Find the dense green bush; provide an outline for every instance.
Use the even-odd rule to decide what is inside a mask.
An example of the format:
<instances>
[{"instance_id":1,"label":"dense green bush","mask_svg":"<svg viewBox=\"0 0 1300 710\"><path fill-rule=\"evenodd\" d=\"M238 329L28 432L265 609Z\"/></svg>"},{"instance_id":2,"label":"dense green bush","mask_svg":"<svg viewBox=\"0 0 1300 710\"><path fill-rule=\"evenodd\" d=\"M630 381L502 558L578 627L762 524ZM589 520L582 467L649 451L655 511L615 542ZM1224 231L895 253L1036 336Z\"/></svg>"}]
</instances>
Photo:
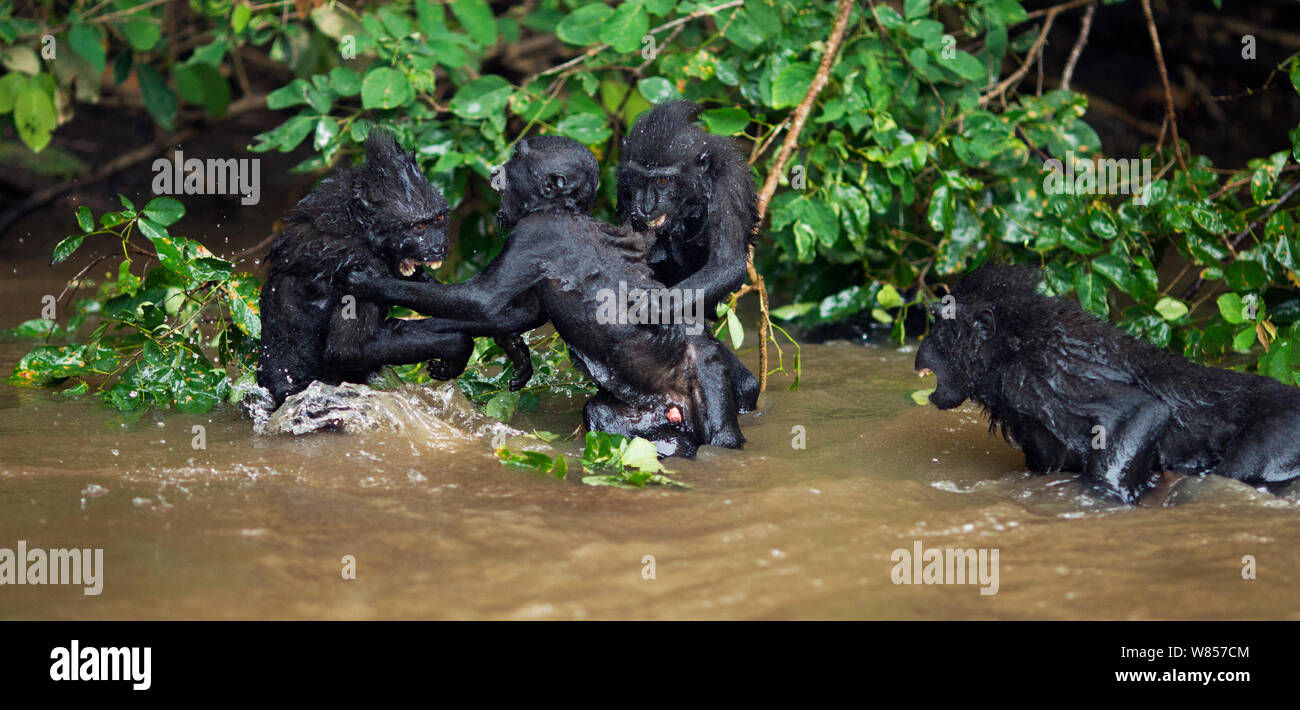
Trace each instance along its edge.
<instances>
[{"instance_id":1,"label":"dense green bush","mask_svg":"<svg viewBox=\"0 0 1300 710\"><path fill-rule=\"evenodd\" d=\"M782 174L754 260L767 282L790 302L772 315L807 326L868 312L903 339L906 310L935 295L935 285L991 258L1043 265L1051 293L1075 295L1087 309L1154 343L1206 362L1246 353L1259 371L1294 385L1300 357L1296 229L1300 127L1292 131L1290 148L1249 160L1244 169L1222 170L1170 140L1121 159L1149 159L1154 179L1140 205L1128 194L1074 194L1045 182L1044 159L1103 158L1096 132L1082 119L1088 98L1070 91L1017 91L1055 9L1029 14L1017 0L905 0L900 12L881 2L856 3L835 61ZM111 62L116 82L136 75L146 109L166 128L187 105L220 116L245 71L236 48L250 45L293 70L295 77L266 96L268 106L285 111L285 122L257 137L252 151L290 151L309 141L313 154L296 169L315 172L355 157L370 126L383 125L398 133L457 210L459 258L446 267L457 281L481 268L500 245L487 176L520 137L536 132L564 134L590 146L603 163L601 216L611 216L619 139L640 112L665 98L682 97L706 103L705 128L744 141L758 183L764 183L827 49L838 4L824 0L749 0L745 2L542 0L495 15L484 0L371 4L304 3L252 5L215 0L189 3L186 49L174 53L155 31L161 6L120 0L112 17L95 2L46 5L42 19L20 19L0 10L7 76L0 83L0 107L34 149L54 126L51 108L72 98L68 69L37 58L43 33L67 39L80 63L101 68ZM185 317L145 291L160 286L189 291L152 271L141 280L120 276L101 298L135 298L141 305L122 323L152 333ZM502 48L552 34L574 57L526 69L503 60ZM253 332L225 327L223 340L198 342L246 357ZM175 355L182 341L143 336L137 362ZM29 355L26 382L57 382L68 372ZM1291 56L1278 69L1300 88L1300 60ZM218 271L207 283L220 300L232 275ZM471 373L488 396L503 395L488 376ZM724 312L723 325L738 337L739 320ZM497 400L499 413L512 412L519 401ZM123 344L117 362L133 356Z\"/></svg>"}]
</instances>

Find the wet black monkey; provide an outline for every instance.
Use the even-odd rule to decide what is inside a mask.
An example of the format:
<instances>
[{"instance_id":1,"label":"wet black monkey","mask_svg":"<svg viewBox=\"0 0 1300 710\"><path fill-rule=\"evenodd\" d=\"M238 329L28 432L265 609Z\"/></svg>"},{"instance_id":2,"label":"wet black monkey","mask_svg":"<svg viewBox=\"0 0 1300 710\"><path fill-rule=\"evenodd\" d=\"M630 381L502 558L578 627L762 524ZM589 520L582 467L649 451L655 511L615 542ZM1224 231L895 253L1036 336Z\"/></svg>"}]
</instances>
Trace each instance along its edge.
<instances>
[{"instance_id":1,"label":"wet black monkey","mask_svg":"<svg viewBox=\"0 0 1300 710\"><path fill-rule=\"evenodd\" d=\"M373 130L365 143L365 164L340 171L320 184L287 216L288 227L277 237L268 255L269 270L261 293L262 343L257 382L270 391L276 405L316 380L335 385L344 381L364 383L380 366L428 361L432 376L446 380L461 373L472 351L473 326L446 319L407 320L388 318L389 302L353 296L336 284L340 273L380 274L414 283L430 280L421 266L437 266L446 255L448 203L421 173L413 155L403 150L391 134ZM528 350L516 332L497 339L516 365L515 385L520 386L532 375Z\"/></svg>"}]
</instances>

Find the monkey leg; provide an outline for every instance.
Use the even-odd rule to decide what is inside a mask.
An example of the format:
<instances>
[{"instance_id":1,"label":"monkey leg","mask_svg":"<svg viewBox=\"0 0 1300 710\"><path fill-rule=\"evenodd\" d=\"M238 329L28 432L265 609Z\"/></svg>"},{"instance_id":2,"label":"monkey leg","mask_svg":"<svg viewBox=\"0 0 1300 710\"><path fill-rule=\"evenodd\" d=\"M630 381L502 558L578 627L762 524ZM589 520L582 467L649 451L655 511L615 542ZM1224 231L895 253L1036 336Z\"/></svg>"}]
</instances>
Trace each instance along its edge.
<instances>
[{"instance_id":1,"label":"monkey leg","mask_svg":"<svg viewBox=\"0 0 1300 710\"><path fill-rule=\"evenodd\" d=\"M584 424L588 430L617 434L631 438L640 437L653 443L660 457L677 456L694 459L698 446L697 437L685 428L680 409L674 405L664 405L653 403L634 405L623 402L602 389L584 405ZM677 409L676 415L670 414L671 409Z\"/></svg>"},{"instance_id":2,"label":"monkey leg","mask_svg":"<svg viewBox=\"0 0 1300 710\"><path fill-rule=\"evenodd\" d=\"M1300 477L1300 440L1295 435L1300 429L1300 414L1292 412L1275 412L1270 415L1261 414L1252 422L1243 426L1228 446L1221 461L1210 471L1215 474L1225 476L1253 484L1279 485Z\"/></svg>"},{"instance_id":3,"label":"monkey leg","mask_svg":"<svg viewBox=\"0 0 1300 710\"><path fill-rule=\"evenodd\" d=\"M443 360L445 365L439 374L455 371L447 378L457 376L464 368L472 351L472 339L464 334L439 332L424 321L385 319L376 325L357 323L361 318L346 319L336 315L332 321L323 357L331 366L342 370L359 371L373 370L385 365L410 364L428 360Z\"/></svg>"},{"instance_id":4,"label":"monkey leg","mask_svg":"<svg viewBox=\"0 0 1300 710\"><path fill-rule=\"evenodd\" d=\"M1103 436L1098 447L1091 444L1084 466L1086 483L1101 491L1117 497L1124 502L1133 504L1153 485L1160 472L1154 471L1160 439L1170 418L1170 408L1142 392L1128 395L1121 395L1092 407ZM1094 438L1096 432L1088 434Z\"/></svg>"},{"instance_id":5,"label":"monkey leg","mask_svg":"<svg viewBox=\"0 0 1300 710\"><path fill-rule=\"evenodd\" d=\"M493 341L503 349L514 367L514 373L509 382L509 389L514 392L522 389L529 381L533 374L531 355L527 345L519 334L495 336Z\"/></svg>"}]
</instances>

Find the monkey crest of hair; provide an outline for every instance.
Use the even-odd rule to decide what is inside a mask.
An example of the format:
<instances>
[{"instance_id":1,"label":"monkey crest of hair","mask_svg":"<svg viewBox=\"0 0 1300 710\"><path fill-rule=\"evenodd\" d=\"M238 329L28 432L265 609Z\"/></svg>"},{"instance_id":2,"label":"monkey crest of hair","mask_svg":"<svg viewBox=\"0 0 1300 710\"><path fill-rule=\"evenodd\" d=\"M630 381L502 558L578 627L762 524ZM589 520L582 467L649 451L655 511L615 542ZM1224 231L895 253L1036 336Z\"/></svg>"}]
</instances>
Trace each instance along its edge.
<instances>
[{"instance_id":1,"label":"monkey crest of hair","mask_svg":"<svg viewBox=\"0 0 1300 710\"><path fill-rule=\"evenodd\" d=\"M933 306L933 328L918 350L915 367L923 374L932 372L939 381L929 400L942 410L957 407L969 398L985 408L992 427L1025 453L1027 467L1035 472L1080 471L1089 485L1129 503L1136 502L1164 471L1193 475L1217 474L1259 485L1280 485L1300 477L1300 390L1267 377L1202 366L1133 337L1084 311L1075 300L1048 297L1039 292L1040 271L1032 267L996 265L979 268L956 285L950 301Z\"/></svg>"},{"instance_id":2,"label":"monkey crest of hair","mask_svg":"<svg viewBox=\"0 0 1300 710\"><path fill-rule=\"evenodd\" d=\"M503 168L505 181L512 187L504 192L497 218L502 227L511 229L523 218L538 212L590 213L597 195L599 166L594 155L577 141L561 136L536 136L521 140L516 146L512 157ZM504 185L494 175L494 185Z\"/></svg>"},{"instance_id":3,"label":"monkey crest of hair","mask_svg":"<svg viewBox=\"0 0 1300 710\"><path fill-rule=\"evenodd\" d=\"M364 239L368 253L388 261L395 273L409 278L421 264L436 266L445 257L447 249L446 226L449 208L445 199L425 178L412 154L402 149L392 133L373 129L365 142L366 161L358 167L346 169L327 179L297 205L286 221L292 226L308 227L319 236L315 239L278 239L273 247L270 262L282 265L286 260L275 258L277 248L282 256L287 249L303 250L309 261L340 268L351 268L366 254L354 248L357 238ZM299 237L305 235L305 229L298 229Z\"/></svg>"}]
</instances>

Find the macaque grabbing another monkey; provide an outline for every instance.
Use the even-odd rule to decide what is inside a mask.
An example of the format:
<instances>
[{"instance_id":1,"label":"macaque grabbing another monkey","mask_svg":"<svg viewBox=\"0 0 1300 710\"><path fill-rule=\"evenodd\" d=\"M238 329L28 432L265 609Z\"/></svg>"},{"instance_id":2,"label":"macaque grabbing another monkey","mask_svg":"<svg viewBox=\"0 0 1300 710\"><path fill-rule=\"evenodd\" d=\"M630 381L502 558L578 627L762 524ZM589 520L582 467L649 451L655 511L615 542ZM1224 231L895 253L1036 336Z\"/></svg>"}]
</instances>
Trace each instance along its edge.
<instances>
[{"instance_id":1,"label":"macaque grabbing another monkey","mask_svg":"<svg viewBox=\"0 0 1300 710\"><path fill-rule=\"evenodd\" d=\"M359 270L346 278L347 288L374 298L506 333L534 325L531 312L507 308L508 304L535 298L569 348L573 362L598 385L599 393L585 404L584 422L588 429L646 438L664 455L694 456L699 445L739 448L744 441L737 419L728 351L698 323L660 322L655 325L611 316L609 295L662 289L646 263L643 235L598 221L589 215L598 183L598 164L588 149L570 138L542 136L520 140L512 157L492 181L503 195L497 221L511 231L499 255L479 274L460 284L416 283Z\"/></svg>"}]
</instances>

